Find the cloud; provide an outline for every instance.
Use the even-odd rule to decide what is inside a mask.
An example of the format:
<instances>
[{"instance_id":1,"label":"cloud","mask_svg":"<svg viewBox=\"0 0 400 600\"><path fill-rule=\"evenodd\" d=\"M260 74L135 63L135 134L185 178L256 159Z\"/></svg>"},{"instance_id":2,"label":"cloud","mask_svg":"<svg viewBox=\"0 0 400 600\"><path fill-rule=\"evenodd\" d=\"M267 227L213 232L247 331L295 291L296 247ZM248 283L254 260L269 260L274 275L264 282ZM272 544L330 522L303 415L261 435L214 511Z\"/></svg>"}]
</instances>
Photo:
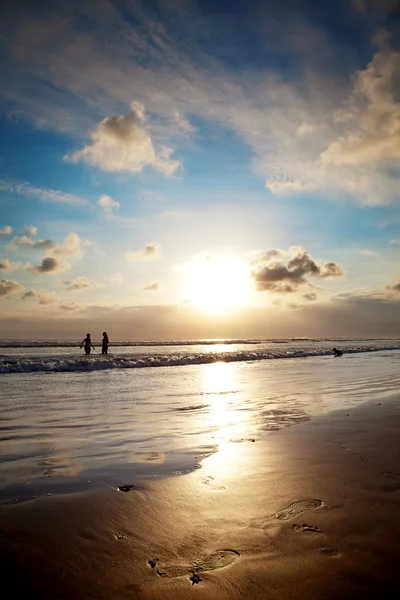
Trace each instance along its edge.
<instances>
[{"instance_id":1,"label":"cloud","mask_svg":"<svg viewBox=\"0 0 400 600\"><path fill-rule=\"evenodd\" d=\"M398 0L352 0L355 8L360 12L364 13L370 10L375 12L377 11L381 13L388 13L398 8Z\"/></svg>"},{"instance_id":2,"label":"cloud","mask_svg":"<svg viewBox=\"0 0 400 600\"><path fill-rule=\"evenodd\" d=\"M400 169L400 106L397 93L400 64L400 53L384 45L375 54L367 67L356 72L353 78L353 87L348 97L341 101L340 108L332 112L328 118L329 128L319 129L311 133L301 146L294 145L289 151L284 149L274 167L269 169L266 187L274 193L281 194L321 190L349 195L368 205L384 205L400 201L399 185Z\"/></svg>"},{"instance_id":3,"label":"cloud","mask_svg":"<svg viewBox=\"0 0 400 600\"><path fill-rule=\"evenodd\" d=\"M84 254L84 248L90 245L92 243L87 240L80 238L78 234L71 232L66 237L64 241L58 244L54 241L50 239L33 239L27 236L15 236L6 247L11 250L22 248L29 248L33 249L44 250L46 254L55 254L61 256L67 256L75 258L82 258ZM30 229L37 229L32 226Z\"/></svg>"},{"instance_id":4,"label":"cloud","mask_svg":"<svg viewBox=\"0 0 400 600\"><path fill-rule=\"evenodd\" d=\"M114 210L118 210L120 206L119 202L110 197L110 196L104 194L99 197L98 203L101 209L106 212L111 212Z\"/></svg>"},{"instance_id":5,"label":"cloud","mask_svg":"<svg viewBox=\"0 0 400 600\"><path fill-rule=\"evenodd\" d=\"M32 298L36 299L39 305L44 305L51 304L58 301L58 297L54 291L44 290L39 291L32 289L22 294L21 297L23 300Z\"/></svg>"},{"instance_id":6,"label":"cloud","mask_svg":"<svg viewBox=\"0 0 400 600\"><path fill-rule=\"evenodd\" d=\"M12 233L12 227L7 225L2 228L0 228L0 235L8 235Z\"/></svg>"},{"instance_id":7,"label":"cloud","mask_svg":"<svg viewBox=\"0 0 400 600\"><path fill-rule=\"evenodd\" d=\"M16 183L5 180L0 181L0 191L6 191L24 196L37 198L40 200L59 203L76 204L86 204L87 202L83 199L73 194L65 193L58 190L51 190L43 188L36 188L25 182L18 182Z\"/></svg>"},{"instance_id":8,"label":"cloud","mask_svg":"<svg viewBox=\"0 0 400 600\"><path fill-rule=\"evenodd\" d=\"M387 289L391 291L397 293L395 294L400 293L400 278L396 283L390 286L387 286Z\"/></svg>"},{"instance_id":9,"label":"cloud","mask_svg":"<svg viewBox=\"0 0 400 600\"><path fill-rule=\"evenodd\" d=\"M78 276L72 281L63 281L64 285L66 286L68 290L73 291L79 291L99 287L100 284L86 277L82 276Z\"/></svg>"},{"instance_id":10,"label":"cloud","mask_svg":"<svg viewBox=\"0 0 400 600\"><path fill-rule=\"evenodd\" d=\"M178 110L174 110L173 113L173 118L176 123L177 124L179 129L184 135L188 135L194 132L195 130L194 126L190 123L188 119Z\"/></svg>"},{"instance_id":11,"label":"cloud","mask_svg":"<svg viewBox=\"0 0 400 600\"><path fill-rule=\"evenodd\" d=\"M384 48L381 52L377 52L365 70L358 72L353 93L350 99L348 112L343 115L343 120L350 123L351 131L331 144L321 155L323 164L344 165L374 165L377 161L382 164L393 161L397 165L400 158L400 105L397 100L396 93L396 82L400 66L400 53Z\"/></svg>"},{"instance_id":12,"label":"cloud","mask_svg":"<svg viewBox=\"0 0 400 600\"><path fill-rule=\"evenodd\" d=\"M36 266L28 265L27 271L33 274L52 274L60 272L69 269L70 265L65 261L57 259L53 257L44 257L42 261L41 265Z\"/></svg>"},{"instance_id":13,"label":"cloud","mask_svg":"<svg viewBox=\"0 0 400 600\"><path fill-rule=\"evenodd\" d=\"M7 297L9 296L15 292L20 292L23 288L17 281L13 280L6 279L2 279L1 281L0 279L0 297Z\"/></svg>"},{"instance_id":14,"label":"cloud","mask_svg":"<svg viewBox=\"0 0 400 600\"><path fill-rule=\"evenodd\" d=\"M113 274L105 277L105 279L108 285L113 287L121 285L123 281L123 277L121 273L115 273Z\"/></svg>"},{"instance_id":15,"label":"cloud","mask_svg":"<svg viewBox=\"0 0 400 600\"><path fill-rule=\"evenodd\" d=\"M59 244L54 246L53 252L58 255L63 256L69 256L75 258L82 258L84 254L84 248L90 244L90 242L79 237L79 235L73 232L68 234L63 242Z\"/></svg>"},{"instance_id":16,"label":"cloud","mask_svg":"<svg viewBox=\"0 0 400 600\"><path fill-rule=\"evenodd\" d=\"M159 256L161 247L158 243L153 242L145 245L142 250L134 252L125 252L125 256L128 261L143 260L155 258Z\"/></svg>"},{"instance_id":17,"label":"cloud","mask_svg":"<svg viewBox=\"0 0 400 600\"><path fill-rule=\"evenodd\" d=\"M317 294L314 292L309 292L311 293L307 293L303 294L303 298L309 301L315 301L317 298Z\"/></svg>"},{"instance_id":18,"label":"cloud","mask_svg":"<svg viewBox=\"0 0 400 600\"><path fill-rule=\"evenodd\" d=\"M37 235L38 229L36 226L30 225L32 226L25 226L25 235L29 237L33 237Z\"/></svg>"},{"instance_id":19,"label":"cloud","mask_svg":"<svg viewBox=\"0 0 400 600\"><path fill-rule=\"evenodd\" d=\"M81 161L106 171L129 171L135 173L141 172L146 166L150 166L167 176L172 176L179 167L180 162L171 158L173 153L172 149L162 146L157 153L146 127L146 118L144 106L135 101L131 106L131 111L126 115L116 115L104 118L95 128L90 135L92 142L83 148L65 156L65 160L75 163Z\"/></svg>"},{"instance_id":20,"label":"cloud","mask_svg":"<svg viewBox=\"0 0 400 600\"><path fill-rule=\"evenodd\" d=\"M322 277L339 277L343 275L343 270L341 266L336 263L332 262L326 262L320 267L319 276Z\"/></svg>"},{"instance_id":21,"label":"cloud","mask_svg":"<svg viewBox=\"0 0 400 600\"><path fill-rule=\"evenodd\" d=\"M399 201L393 111L398 96L389 92L384 102L386 109L372 90L379 86L396 89L396 67L393 58L400 53L388 50L381 35L379 49L368 65L360 68L367 46L359 53L352 38L340 36L340 43L330 27L320 26L312 3L302 3L303 11L295 8L295 3L249 3L247 17L239 28L247 40L254 39L256 49L266 53L272 50L277 60L252 65L235 53L238 32L228 19L224 24L224 45L212 43L220 30L219 16L198 9L195 2L186 4L184 10L175 10L173 20L169 9L161 9L160 19L151 3L137 1L127 5L127 11L117 10L111 3L102 3L102 9L91 10L89 7L81 14L74 3L64 4L62 15L30 11L15 28L13 11L5 20L3 42L10 55L8 85L1 92L15 113L35 122L36 125L74 134L79 139L92 130L91 143L69 155L69 160L84 161L108 170L139 172L147 165L167 173L176 172L178 162L171 159L170 150L162 151L162 146L170 145L172 121L175 121L175 136L185 129L184 120L203 123L218 133L218 129L230 130L254 153L254 169L264 177L266 186L273 194L291 194L321 190L330 194L349 196L361 204L384 204ZM360 16L346 11L342 18L355 19L346 25L360 32ZM105 117L138 99L129 114ZM353 0L363 7L376 7L381 0ZM290 80L291 70L277 73L283 58L296 75ZM372 122L379 112L383 119L382 129ZM184 42L176 35L177 28L186 33ZM144 103L150 116L146 121L143 108ZM225 60L225 48L229 49L230 60ZM168 10L168 19L162 19L163 10ZM368 79L373 86L363 88ZM375 164L371 156L380 154Z\"/></svg>"},{"instance_id":22,"label":"cloud","mask_svg":"<svg viewBox=\"0 0 400 600\"><path fill-rule=\"evenodd\" d=\"M59 306L58 307L61 311L70 312L75 311L79 309L79 304L73 301L69 301L65 302L60 302Z\"/></svg>"},{"instance_id":23,"label":"cloud","mask_svg":"<svg viewBox=\"0 0 400 600\"><path fill-rule=\"evenodd\" d=\"M7 258L3 259L0 259L0 270L9 271L14 270L20 267L22 263L18 262L12 262Z\"/></svg>"},{"instance_id":24,"label":"cloud","mask_svg":"<svg viewBox=\"0 0 400 600\"><path fill-rule=\"evenodd\" d=\"M333 277L340 277L343 273L341 266L333 262L326 262L321 265L317 263L305 252L303 248L291 248L292 256L287 262L282 258L275 260L277 256L276 250L268 251L261 254L258 261L253 260L252 264L257 266L251 273L256 285L256 290L261 291L267 291L279 293L292 293L297 292L300 287L312 285L308 282L308 277L316 277L320 278Z\"/></svg>"},{"instance_id":25,"label":"cloud","mask_svg":"<svg viewBox=\"0 0 400 600\"><path fill-rule=\"evenodd\" d=\"M38 239L34 240L30 237L24 236L15 236L10 242L7 247L8 249L12 250L20 248L27 248L43 250L48 250L54 248L55 244L52 240L48 239Z\"/></svg>"},{"instance_id":26,"label":"cloud","mask_svg":"<svg viewBox=\"0 0 400 600\"><path fill-rule=\"evenodd\" d=\"M155 282L148 285L142 287L141 289L144 291L156 292L159 291L160 287L160 283L156 282Z\"/></svg>"}]
</instances>

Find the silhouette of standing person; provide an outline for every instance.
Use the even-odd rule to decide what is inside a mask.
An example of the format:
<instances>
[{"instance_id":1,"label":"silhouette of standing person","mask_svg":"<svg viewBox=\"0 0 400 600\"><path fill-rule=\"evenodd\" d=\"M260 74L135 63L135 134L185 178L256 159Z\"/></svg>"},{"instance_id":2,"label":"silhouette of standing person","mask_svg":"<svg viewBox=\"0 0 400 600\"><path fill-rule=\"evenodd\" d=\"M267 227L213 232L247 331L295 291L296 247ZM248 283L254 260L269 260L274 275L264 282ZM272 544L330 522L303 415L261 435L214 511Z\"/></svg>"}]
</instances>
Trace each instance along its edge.
<instances>
[{"instance_id":1,"label":"silhouette of standing person","mask_svg":"<svg viewBox=\"0 0 400 600\"><path fill-rule=\"evenodd\" d=\"M82 342L80 346L81 349L84 345L85 352L88 356L90 354L91 350L91 348L95 349L92 343L90 334L89 332L86 336L86 337Z\"/></svg>"},{"instance_id":2,"label":"silhouette of standing person","mask_svg":"<svg viewBox=\"0 0 400 600\"><path fill-rule=\"evenodd\" d=\"M108 350L109 342L108 336L106 332L103 332L102 347L102 354L108 354Z\"/></svg>"}]
</instances>

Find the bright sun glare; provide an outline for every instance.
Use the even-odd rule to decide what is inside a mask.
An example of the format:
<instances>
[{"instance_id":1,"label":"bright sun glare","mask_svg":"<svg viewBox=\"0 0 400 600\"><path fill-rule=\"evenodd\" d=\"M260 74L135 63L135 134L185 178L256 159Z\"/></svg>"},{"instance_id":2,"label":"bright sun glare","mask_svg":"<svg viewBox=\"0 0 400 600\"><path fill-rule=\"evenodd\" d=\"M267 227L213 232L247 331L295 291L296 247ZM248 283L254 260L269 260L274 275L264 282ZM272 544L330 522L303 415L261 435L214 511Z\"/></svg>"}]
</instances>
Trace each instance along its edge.
<instances>
[{"instance_id":1,"label":"bright sun glare","mask_svg":"<svg viewBox=\"0 0 400 600\"><path fill-rule=\"evenodd\" d=\"M242 264L237 261L224 258L210 258L206 257L191 266L189 271L188 292L190 302L199 308L206 311L216 312L239 309L243 305L250 290L250 286L248 273Z\"/></svg>"}]
</instances>

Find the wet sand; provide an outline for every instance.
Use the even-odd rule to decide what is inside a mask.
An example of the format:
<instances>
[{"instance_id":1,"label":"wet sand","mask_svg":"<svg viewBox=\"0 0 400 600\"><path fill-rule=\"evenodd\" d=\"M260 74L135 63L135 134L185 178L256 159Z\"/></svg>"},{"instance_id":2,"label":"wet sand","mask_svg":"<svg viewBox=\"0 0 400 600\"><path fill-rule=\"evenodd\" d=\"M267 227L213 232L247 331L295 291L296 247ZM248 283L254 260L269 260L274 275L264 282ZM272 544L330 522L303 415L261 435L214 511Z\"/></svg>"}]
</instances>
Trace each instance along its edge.
<instances>
[{"instance_id":1,"label":"wet sand","mask_svg":"<svg viewBox=\"0 0 400 600\"><path fill-rule=\"evenodd\" d=\"M110 488L99 491L39 498L26 503L0 506L0 550L3 575L2 587L7 597L55 599L157 599L185 600L189 598L230 600L241 599L296 599L393 598L398 596L400 541L400 398L385 398L358 407L329 414L258 439L229 444L202 462L202 468L188 475L145 484L125 492Z\"/></svg>"}]
</instances>

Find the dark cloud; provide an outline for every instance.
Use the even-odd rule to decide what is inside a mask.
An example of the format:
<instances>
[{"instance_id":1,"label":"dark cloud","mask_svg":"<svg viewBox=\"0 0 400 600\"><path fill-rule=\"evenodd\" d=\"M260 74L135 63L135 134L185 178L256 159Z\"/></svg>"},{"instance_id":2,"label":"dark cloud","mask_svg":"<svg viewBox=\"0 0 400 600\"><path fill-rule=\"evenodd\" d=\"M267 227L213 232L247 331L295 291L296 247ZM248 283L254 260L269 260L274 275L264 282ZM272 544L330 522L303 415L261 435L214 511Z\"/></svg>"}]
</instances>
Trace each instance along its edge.
<instances>
[{"instance_id":1,"label":"dark cloud","mask_svg":"<svg viewBox=\"0 0 400 600\"><path fill-rule=\"evenodd\" d=\"M395 284L391 286L387 286L387 290L388 289L397 293L399 293L400 291L400 278Z\"/></svg>"},{"instance_id":2,"label":"dark cloud","mask_svg":"<svg viewBox=\"0 0 400 600\"><path fill-rule=\"evenodd\" d=\"M155 292L159 290L160 289L160 285L158 282L154 282L154 283L147 285L143 287L142 288L143 291L148 291Z\"/></svg>"},{"instance_id":3,"label":"dark cloud","mask_svg":"<svg viewBox=\"0 0 400 600\"><path fill-rule=\"evenodd\" d=\"M75 311L79 308L79 306L76 302L72 301L67 301L69 302L60 302L59 305L59 309L62 311L68 312Z\"/></svg>"},{"instance_id":4,"label":"dark cloud","mask_svg":"<svg viewBox=\"0 0 400 600\"><path fill-rule=\"evenodd\" d=\"M10 295L14 292L22 291L22 287L17 281L13 280L6 279L2 279L1 281L0 279L0 297L6 297Z\"/></svg>"},{"instance_id":5,"label":"dark cloud","mask_svg":"<svg viewBox=\"0 0 400 600\"><path fill-rule=\"evenodd\" d=\"M125 252L125 256L128 261L151 259L159 256L161 247L160 244L155 242L147 243L142 250L134 252Z\"/></svg>"},{"instance_id":6,"label":"dark cloud","mask_svg":"<svg viewBox=\"0 0 400 600\"><path fill-rule=\"evenodd\" d=\"M32 289L22 294L21 297L23 300L32 298L37 300L39 305L44 305L51 304L57 301L57 297L55 292L51 290L45 290L39 291Z\"/></svg>"},{"instance_id":7,"label":"dark cloud","mask_svg":"<svg viewBox=\"0 0 400 600\"><path fill-rule=\"evenodd\" d=\"M37 297L37 292L34 290L32 289L22 294L21 298L24 299L29 298L33 298Z\"/></svg>"},{"instance_id":8,"label":"dark cloud","mask_svg":"<svg viewBox=\"0 0 400 600\"><path fill-rule=\"evenodd\" d=\"M322 266L319 273L320 277L339 277L343 275L343 271L341 266L336 263L332 262L327 262L322 265Z\"/></svg>"},{"instance_id":9,"label":"dark cloud","mask_svg":"<svg viewBox=\"0 0 400 600\"><path fill-rule=\"evenodd\" d=\"M309 293L303 294L303 298L309 301L315 301L317 298L317 294L315 292L311 292Z\"/></svg>"},{"instance_id":10,"label":"dark cloud","mask_svg":"<svg viewBox=\"0 0 400 600\"><path fill-rule=\"evenodd\" d=\"M44 257L40 266L30 266L26 269L30 272L34 274L50 274L62 271L68 268L70 266L65 261L61 260L51 257Z\"/></svg>"},{"instance_id":11,"label":"dark cloud","mask_svg":"<svg viewBox=\"0 0 400 600\"><path fill-rule=\"evenodd\" d=\"M252 264L258 264L258 267L252 273L252 277L256 284L257 291L269 291L279 293L292 293L297 291L300 286L309 285L307 277L334 277L341 276L343 272L341 266L333 262L327 262L320 266L304 251L300 251L286 263L282 260L273 262L273 258L280 255L274 250L270 250L261 255L259 259Z\"/></svg>"}]
</instances>

